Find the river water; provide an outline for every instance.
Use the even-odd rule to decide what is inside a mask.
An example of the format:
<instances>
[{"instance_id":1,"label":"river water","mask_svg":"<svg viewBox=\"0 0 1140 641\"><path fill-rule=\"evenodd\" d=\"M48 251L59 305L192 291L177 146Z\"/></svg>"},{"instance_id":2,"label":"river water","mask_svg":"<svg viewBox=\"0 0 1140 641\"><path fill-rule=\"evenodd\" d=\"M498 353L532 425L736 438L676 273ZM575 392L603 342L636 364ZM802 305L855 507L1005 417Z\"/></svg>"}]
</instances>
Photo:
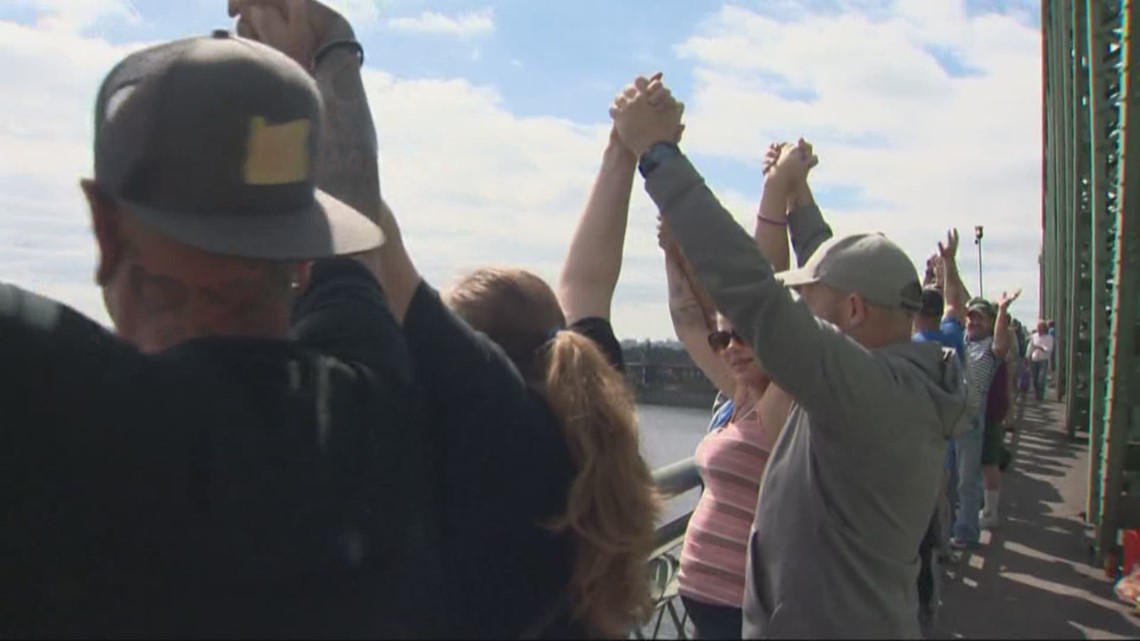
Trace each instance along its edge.
<instances>
[{"instance_id":1,"label":"river water","mask_svg":"<svg viewBox=\"0 0 1140 641\"><path fill-rule=\"evenodd\" d=\"M710 409L694 409L649 405L637 405L640 430L642 456L653 470L693 455L698 444L705 435L710 418ZM663 523L694 509L700 491L695 489L670 500L665 504L659 523ZM659 639L677 639L679 635L669 617L665 615L660 629L655 636ZM641 631L645 638L653 638L654 626L652 622ZM683 613L683 608L678 601L676 605Z\"/></svg>"},{"instance_id":2,"label":"river water","mask_svg":"<svg viewBox=\"0 0 1140 641\"><path fill-rule=\"evenodd\" d=\"M705 435L711 417L709 409L695 409L648 405L638 405L637 409L640 427L642 455L653 470L680 460L693 456L697 445ZM665 506L661 520L665 522L694 508L698 492L694 490L669 501Z\"/></svg>"}]
</instances>

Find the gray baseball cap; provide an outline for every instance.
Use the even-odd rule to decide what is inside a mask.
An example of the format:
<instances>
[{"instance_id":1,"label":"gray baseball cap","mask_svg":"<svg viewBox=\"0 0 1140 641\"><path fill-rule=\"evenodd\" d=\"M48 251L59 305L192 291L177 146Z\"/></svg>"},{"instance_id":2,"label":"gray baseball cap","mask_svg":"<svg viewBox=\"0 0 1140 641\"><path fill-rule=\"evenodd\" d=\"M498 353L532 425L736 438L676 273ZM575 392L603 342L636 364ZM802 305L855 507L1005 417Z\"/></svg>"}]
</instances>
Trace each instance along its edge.
<instances>
[{"instance_id":1,"label":"gray baseball cap","mask_svg":"<svg viewBox=\"0 0 1140 641\"><path fill-rule=\"evenodd\" d=\"M274 260L303 260L370 250L384 242L381 230L360 213L314 187L322 118L322 101L315 83L297 62L268 46L218 30L211 36L185 39L149 48L128 56L111 70L99 90L95 112L95 184L144 224L176 240L211 253Z\"/></svg>"},{"instance_id":2,"label":"gray baseball cap","mask_svg":"<svg viewBox=\"0 0 1140 641\"><path fill-rule=\"evenodd\" d=\"M777 274L777 278L789 286L800 286L820 282L838 291L860 294L868 302L885 308L901 308L915 313L922 309L922 287L914 264L902 249L880 233L861 233L831 239L822 244L803 267Z\"/></svg>"}]
</instances>

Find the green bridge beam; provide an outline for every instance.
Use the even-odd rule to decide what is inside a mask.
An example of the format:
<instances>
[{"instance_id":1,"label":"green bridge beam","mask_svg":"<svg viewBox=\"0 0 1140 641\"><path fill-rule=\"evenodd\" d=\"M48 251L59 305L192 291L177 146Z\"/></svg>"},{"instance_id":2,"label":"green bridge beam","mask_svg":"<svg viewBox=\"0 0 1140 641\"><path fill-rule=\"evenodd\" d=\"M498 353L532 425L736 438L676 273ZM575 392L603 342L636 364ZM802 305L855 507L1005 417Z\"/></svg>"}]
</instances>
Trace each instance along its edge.
<instances>
[{"instance_id":1,"label":"green bridge beam","mask_svg":"<svg viewBox=\"0 0 1140 641\"><path fill-rule=\"evenodd\" d=\"M1140 47L1132 35L1138 9L1132 0L1043 0L1041 7L1043 78L1043 235L1040 259L1040 315L1056 322L1056 369L1054 379L1058 399L1065 403L1065 425L1071 437L1087 433L1090 444L1088 519L1097 526L1097 550L1101 559L1110 559L1118 545L1120 529L1140 528L1140 313L1137 299L1140 294L1140 196L1129 193L1127 186L1140 180Z\"/></svg>"}]
</instances>

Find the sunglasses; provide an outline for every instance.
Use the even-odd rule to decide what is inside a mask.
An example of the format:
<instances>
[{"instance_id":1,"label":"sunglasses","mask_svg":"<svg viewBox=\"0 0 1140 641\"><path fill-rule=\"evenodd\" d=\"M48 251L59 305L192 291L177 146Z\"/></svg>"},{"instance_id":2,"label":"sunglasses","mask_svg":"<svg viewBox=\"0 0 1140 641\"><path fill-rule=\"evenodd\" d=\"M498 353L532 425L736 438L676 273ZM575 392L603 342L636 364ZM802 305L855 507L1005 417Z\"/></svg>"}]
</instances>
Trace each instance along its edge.
<instances>
[{"instance_id":1,"label":"sunglasses","mask_svg":"<svg viewBox=\"0 0 1140 641\"><path fill-rule=\"evenodd\" d=\"M747 345L743 339L735 330L729 331L718 330L710 333L707 338L709 345L715 353L725 350L733 340L742 345Z\"/></svg>"}]
</instances>

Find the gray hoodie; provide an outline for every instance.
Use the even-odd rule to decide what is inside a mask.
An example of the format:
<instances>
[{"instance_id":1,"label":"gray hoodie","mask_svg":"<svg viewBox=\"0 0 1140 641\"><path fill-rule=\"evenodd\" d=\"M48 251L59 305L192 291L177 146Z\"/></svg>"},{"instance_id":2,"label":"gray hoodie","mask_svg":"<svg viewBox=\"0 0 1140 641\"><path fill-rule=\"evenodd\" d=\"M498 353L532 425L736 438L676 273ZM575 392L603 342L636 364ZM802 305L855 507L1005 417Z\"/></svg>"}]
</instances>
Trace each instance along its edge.
<instances>
[{"instance_id":1,"label":"gray hoodie","mask_svg":"<svg viewBox=\"0 0 1140 641\"><path fill-rule=\"evenodd\" d=\"M936 502L948 437L968 426L967 387L962 366L953 352L933 343L903 343L870 351L813 315L809 308L774 278L773 270L752 239L720 204L685 156L669 159L649 175L646 185L700 282L750 345L773 379L795 399L788 421L767 463L751 536L743 632L746 638L894 638L919 636L916 588L918 549ZM830 234L816 208L794 212L793 241L801 265Z\"/></svg>"}]
</instances>

